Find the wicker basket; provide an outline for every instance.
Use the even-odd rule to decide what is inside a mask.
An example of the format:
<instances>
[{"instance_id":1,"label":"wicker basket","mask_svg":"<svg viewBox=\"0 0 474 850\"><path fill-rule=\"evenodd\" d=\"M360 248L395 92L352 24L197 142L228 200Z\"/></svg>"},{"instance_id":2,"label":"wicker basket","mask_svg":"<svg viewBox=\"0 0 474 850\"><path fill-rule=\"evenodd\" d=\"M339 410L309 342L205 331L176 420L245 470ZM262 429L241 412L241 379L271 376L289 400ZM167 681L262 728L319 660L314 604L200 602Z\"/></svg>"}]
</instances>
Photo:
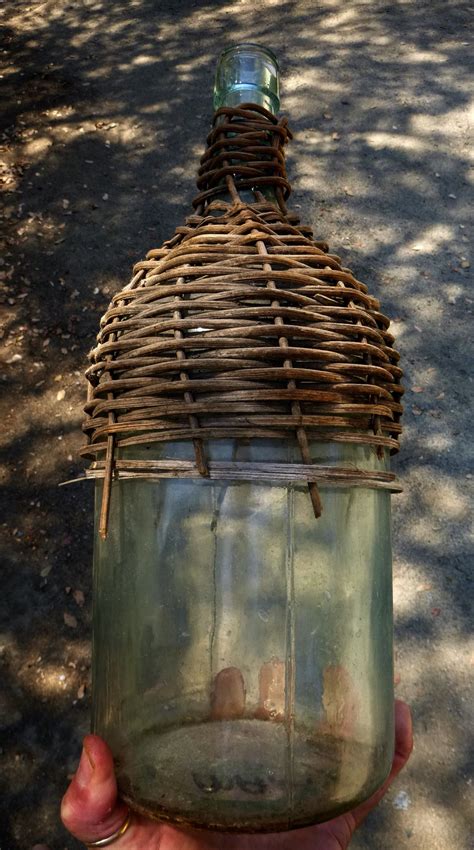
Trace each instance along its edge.
<instances>
[{"instance_id":1,"label":"wicker basket","mask_svg":"<svg viewBox=\"0 0 474 850\"><path fill-rule=\"evenodd\" d=\"M368 444L396 452L402 411L399 361L387 319L379 310L379 303L327 247L285 207L290 190L285 168L284 147L291 135L286 123L256 104L218 109L198 176L199 194L193 202L195 212L162 248L151 250L145 260L136 264L130 283L114 297L103 319L87 373L89 388L84 429L89 442L81 453L92 460L88 475L105 478L100 533L105 537L113 477L209 476L214 478L307 479L316 517L322 512L317 481L330 481L335 485L398 488L391 473L318 466L311 461L310 444L318 440ZM218 439L281 438L296 435L302 464L209 463L206 458L206 441ZM131 445L180 440L193 441L196 462L171 460L142 461L124 460L120 449Z\"/></svg>"}]
</instances>

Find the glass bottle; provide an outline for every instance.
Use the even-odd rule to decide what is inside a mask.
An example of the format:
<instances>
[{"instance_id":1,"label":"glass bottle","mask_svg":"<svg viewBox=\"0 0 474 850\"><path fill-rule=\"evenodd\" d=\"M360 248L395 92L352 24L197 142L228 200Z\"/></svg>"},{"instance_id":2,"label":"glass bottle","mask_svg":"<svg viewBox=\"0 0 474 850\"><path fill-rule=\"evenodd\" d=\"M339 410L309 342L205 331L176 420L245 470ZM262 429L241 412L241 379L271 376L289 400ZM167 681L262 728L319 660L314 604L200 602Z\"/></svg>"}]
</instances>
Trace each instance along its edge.
<instances>
[{"instance_id":1,"label":"glass bottle","mask_svg":"<svg viewBox=\"0 0 474 850\"><path fill-rule=\"evenodd\" d=\"M305 483L178 479L114 481L107 537L94 536L93 730L105 738L114 752L121 794L134 809L155 818L226 831L279 831L327 820L365 800L387 778L393 755L393 704L390 492L371 488L320 486L323 514L316 521ZM216 77L215 107L253 101L276 113L279 107L278 66L272 53L254 45L241 45L222 54ZM208 460L295 461L300 457L296 441L256 439L245 443L230 439L206 442ZM327 442L310 445L313 462L385 472L389 466L388 449L378 453L372 446ZM192 443L151 443L126 450L135 459L167 457L194 459ZM97 525L103 484L96 482Z\"/></svg>"}]
</instances>

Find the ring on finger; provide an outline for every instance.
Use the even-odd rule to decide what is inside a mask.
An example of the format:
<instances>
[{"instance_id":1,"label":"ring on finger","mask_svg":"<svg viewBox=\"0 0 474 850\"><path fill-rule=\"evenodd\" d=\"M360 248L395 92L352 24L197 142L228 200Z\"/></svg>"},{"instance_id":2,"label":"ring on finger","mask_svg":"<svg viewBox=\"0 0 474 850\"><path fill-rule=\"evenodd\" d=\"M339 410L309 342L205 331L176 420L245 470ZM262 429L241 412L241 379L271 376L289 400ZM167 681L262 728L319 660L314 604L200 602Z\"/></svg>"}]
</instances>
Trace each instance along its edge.
<instances>
[{"instance_id":1,"label":"ring on finger","mask_svg":"<svg viewBox=\"0 0 474 850\"><path fill-rule=\"evenodd\" d=\"M127 814L126 818L122 825L115 832L110 835L106 837L93 842L87 842L85 847L92 848L98 848L107 847L124 835L128 829L130 825L131 821L131 811L129 810Z\"/></svg>"}]
</instances>

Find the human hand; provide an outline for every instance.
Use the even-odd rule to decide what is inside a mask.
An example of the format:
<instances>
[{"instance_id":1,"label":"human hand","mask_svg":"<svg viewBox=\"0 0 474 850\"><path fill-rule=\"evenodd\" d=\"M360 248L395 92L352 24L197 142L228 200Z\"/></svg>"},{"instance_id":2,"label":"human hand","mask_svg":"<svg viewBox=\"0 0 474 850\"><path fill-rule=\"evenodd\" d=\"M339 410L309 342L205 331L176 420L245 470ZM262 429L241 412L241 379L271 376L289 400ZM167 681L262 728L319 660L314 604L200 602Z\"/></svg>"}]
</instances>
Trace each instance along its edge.
<instances>
[{"instance_id":1,"label":"human hand","mask_svg":"<svg viewBox=\"0 0 474 850\"><path fill-rule=\"evenodd\" d=\"M200 830L183 830L132 813L128 830L113 842L114 850L196 850L215 850L225 845L226 850L296 850L346 850L355 831L384 795L390 785L408 760L413 746L411 713L408 706L400 700L395 703L395 754L390 774L383 786L368 800L353 810L326 823L285 833L258 835L231 835ZM64 825L76 837L85 843L96 842L118 831L127 818L127 807L118 797L112 754L103 740L95 735L88 735L84 740L84 746L78 769L62 801L61 814Z\"/></svg>"}]
</instances>

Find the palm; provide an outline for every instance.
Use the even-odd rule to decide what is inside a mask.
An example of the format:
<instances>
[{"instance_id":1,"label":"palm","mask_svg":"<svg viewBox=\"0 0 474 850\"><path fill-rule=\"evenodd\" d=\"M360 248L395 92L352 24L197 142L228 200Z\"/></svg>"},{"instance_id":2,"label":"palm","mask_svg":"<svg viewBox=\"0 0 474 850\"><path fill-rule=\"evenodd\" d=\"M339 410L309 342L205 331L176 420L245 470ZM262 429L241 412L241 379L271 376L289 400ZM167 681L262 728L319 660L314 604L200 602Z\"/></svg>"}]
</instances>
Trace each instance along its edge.
<instances>
[{"instance_id":1,"label":"palm","mask_svg":"<svg viewBox=\"0 0 474 850\"><path fill-rule=\"evenodd\" d=\"M114 850L199 850L218 850L224 846L229 850L346 850L354 831L377 804L408 759L412 748L411 716L408 706L398 701L396 705L396 748L391 773L383 786L366 802L349 812L327 823L290 832L266 835L233 835L194 830L182 830L133 815L130 826L124 834L114 842ZM63 800L61 815L66 828L84 843L94 842L114 834L124 822L127 812L126 806L118 798L112 755L106 744L98 736L87 736L78 770Z\"/></svg>"}]
</instances>

